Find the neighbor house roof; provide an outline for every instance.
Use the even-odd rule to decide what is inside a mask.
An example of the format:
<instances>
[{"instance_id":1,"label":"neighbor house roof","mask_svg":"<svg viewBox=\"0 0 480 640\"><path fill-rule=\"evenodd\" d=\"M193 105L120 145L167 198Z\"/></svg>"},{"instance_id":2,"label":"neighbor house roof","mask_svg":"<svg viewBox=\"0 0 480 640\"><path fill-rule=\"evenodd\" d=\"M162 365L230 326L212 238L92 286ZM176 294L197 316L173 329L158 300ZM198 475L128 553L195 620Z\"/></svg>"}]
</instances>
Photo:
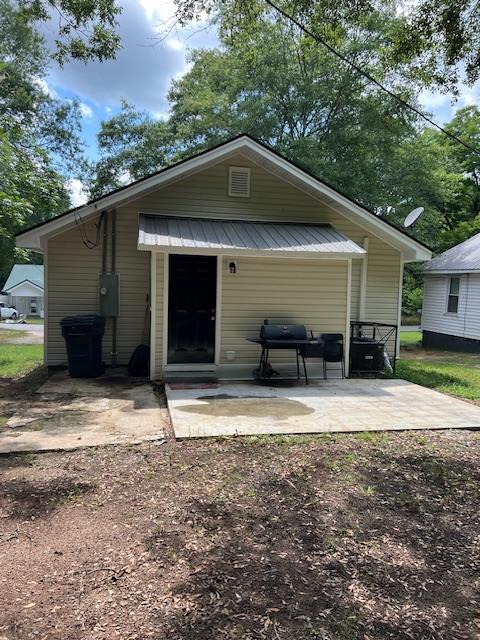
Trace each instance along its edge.
<instances>
[{"instance_id":1,"label":"neighbor house roof","mask_svg":"<svg viewBox=\"0 0 480 640\"><path fill-rule=\"evenodd\" d=\"M329 259L336 256L348 258L360 258L367 252L346 236L330 225L326 224L266 223L237 220L233 221L206 219L150 216L141 214L139 222L138 248L144 250L161 249L169 251L193 253L198 252L227 252L232 255L267 255L298 256L315 258L323 256Z\"/></svg>"},{"instance_id":2,"label":"neighbor house roof","mask_svg":"<svg viewBox=\"0 0 480 640\"><path fill-rule=\"evenodd\" d=\"M270 172L320 201L326 206L336 211L381 238L402 252L406 260L426 260L432 258L430 249L410 236L405 232L377 216L371 211L340 192L262 143L246 135L241 135L161 170L149 176L94 200L80 207L75 208L17 234L17 246L42 252L45 239L74 225L80 215L83 220L101 212L140 198L148 193L203 170L220 162L235 154L240 154L260 167Z\"/></svg>"},{"instance_id":3,"label":"neighbor house roof","mask_svg":"<svg viewBox=\"0 0 480 640\"><path fill-rule=\"evenodd\" d=\"M3 287L3 291L7 292L12 289L25 282L27 282L39 288L44 289L44 274L43 265L23 264L14 264L8 278Z\"/></svg>"},{"instance_id":4,"label":"neighbor house roof","mask_svg":"<svg viewBox=\"0 0 480 640\"><path fill-rule=\"evenodd\" d=\"M424 272L429 273L471 272L480 272L480 232L469 239L455 246L434 258L424 266Z\"/></svg>"}]
</instances>

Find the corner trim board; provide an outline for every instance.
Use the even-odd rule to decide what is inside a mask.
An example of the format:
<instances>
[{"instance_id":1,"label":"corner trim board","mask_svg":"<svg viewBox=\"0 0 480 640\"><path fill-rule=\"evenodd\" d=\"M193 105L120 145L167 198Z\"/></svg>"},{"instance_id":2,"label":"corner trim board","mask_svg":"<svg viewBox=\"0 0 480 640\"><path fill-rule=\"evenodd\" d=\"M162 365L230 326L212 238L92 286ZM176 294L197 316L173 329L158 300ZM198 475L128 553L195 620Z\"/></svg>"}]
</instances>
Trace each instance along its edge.
<instances>
[{"instance_id":1,"label":"corner trim board","mask_svg":"<svg viewBox=\"0 0 480 640\"><path fill-rule=\"evenodd\" d=\"M156 252L151 252L150 267L150 380L156 380L156 311L157 297L157 263L156 265L157 257Z\"/></svg>"},{"instance_id":2,"label":"corner trim board","mask_svg":"<svg viewBox=\"0 0 480 640\"><path fill-rule=\"evenodd\" d=\"M366 308L367 283L368 279L368 257L369 239L367 236L363 238L363 247L366 252L364 259L361 265L360 285L359 300L359 320L363 321L365 320Z\"/></svg>"},{"instance_id":3,"label":"corner trim board","mask_svg":"<svg viewBox=\"0 0 480 640\"><path fill-rule=\"evenodd\" d=\"M164 276L163 297L163 325L162 348L162 370L166 367L168 359L168 324L169 290L169 255L165 253L163 255L164 265L163 272Z\"/></svg>"},{"instance_id":4,"label":"corner trim board","mask_svg":"<svg viewBox=\"0 0 480 640\"><path fill-rule=\"evenodd\" d=\"M215 365L220 364L221 354L221 328L222 294L223 270L223 255L218 255L217 258L216 287L216 299L215 322L215 337L214 360Z\"/></svg>"},{"instance_id":5,"label":"corner trim board","mask_svg":"<svg viewBox=\"0 0 480 640\"><path fill-rule=\"evenodd\" d=\"M403 284L404 262L404 256L402 252L400 255L399 284L399 288L397 306L398 306L397 315L397 330L395 350L397 359L400 357L400 345L401 323L402 304L403 292Z\"/></svg>"},{"instance_id":6,"label":"corner trim board","mask_svg":"<svg viewBox=\"0 0 480 640\"><path fill-rule=\"evenodd\" d=\"M350 342L350 332L351 310L352 269L352 261L350 258L347 262L347 274L346 309L345 332L344 352L345 366L345 376L348 377L349 375Z\"/></svg>"}]
</instances>

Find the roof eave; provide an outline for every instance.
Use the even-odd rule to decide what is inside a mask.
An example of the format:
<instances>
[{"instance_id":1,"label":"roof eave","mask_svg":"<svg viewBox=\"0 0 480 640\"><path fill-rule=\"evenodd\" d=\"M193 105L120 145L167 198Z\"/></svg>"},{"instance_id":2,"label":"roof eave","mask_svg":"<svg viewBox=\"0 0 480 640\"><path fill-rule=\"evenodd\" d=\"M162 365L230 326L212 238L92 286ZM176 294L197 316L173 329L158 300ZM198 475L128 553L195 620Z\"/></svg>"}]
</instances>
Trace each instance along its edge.
<instances>
[{"instance_id":1,"label":"roof eave","mask_svg":"<svg viewBox=\"0 0 480 640\"><path fill-rule=\"evenodd\" d=\"M5 293L10 293L15 289L23 285L24 284L28 284L34 287L43 293L44 289L45 288L27 279L24 279L24 280L13 285L7 288L4 287L3 291L7 292Z\"/></svg>"},{"instance_id":2,"label":"roof eave","mask_svg":"<svg viewBox=\"0 0 480 640\"><path fill-rule=\"evenodd\" d=\"M419 261L431 259L432 253L429 249L393 226L378 218L371 212L271 149L248 136L243 135L201 153L105 196L17 234L16 240L17 246L39 252L45 249L44 238L59 232L64 228L73 224L76 216L80 214L84 218L135 199L153 190L161 187L218 162L225 156L248 149L262 155L314 189L320 194L324 194L337 203L339 207L355 214L368 226L375 228L384 239L398 248L406 261Z\"/></svg>"},{"instance_id":3,"label":"roof eave","mask_svg":"<svg viewBox=\"0 0 480 640\"><path fill-rule=\"evenodd\" d=\"M472 269L474 268L462 268L454 269L450 268L444 269L424 269L422 273L425 275L449 275L447 274L459 275L472 273L476 274L480 274L480 268Z\"/></svg>"}]
</instances>

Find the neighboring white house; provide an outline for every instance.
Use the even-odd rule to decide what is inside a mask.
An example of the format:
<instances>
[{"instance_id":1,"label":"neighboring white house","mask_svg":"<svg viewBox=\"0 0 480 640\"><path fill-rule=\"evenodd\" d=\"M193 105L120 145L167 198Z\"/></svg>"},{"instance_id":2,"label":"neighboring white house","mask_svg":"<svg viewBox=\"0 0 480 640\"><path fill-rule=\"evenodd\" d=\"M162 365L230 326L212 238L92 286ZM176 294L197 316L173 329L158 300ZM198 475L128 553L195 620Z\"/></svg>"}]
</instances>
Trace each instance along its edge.
<instances>
[{"instance_id":1,"label":"neighboring white house","mask_svg":"<svg viewBox=\"0 0 480 640\"><path fill-rule=\"evenodd\" d=\"M23 264L15 264L12 269L8 278L2 289L4 293L8 295L8 303L16 309L18 313L27 316L34 316L43 317L44 276L43 265Z\"/></svg>"},{"instance_id":2,"label":"neighboring white house","mask_svg":"<svg viewBox=\"0 0 480 640\"><path fill-rule=\"evenodd\" d=\"M480 233L468 240L448 250L427 263L424 268L424 299L422 317L423 344L427 346L474 351L480 351Z\"/></svg>"}]
</instances>

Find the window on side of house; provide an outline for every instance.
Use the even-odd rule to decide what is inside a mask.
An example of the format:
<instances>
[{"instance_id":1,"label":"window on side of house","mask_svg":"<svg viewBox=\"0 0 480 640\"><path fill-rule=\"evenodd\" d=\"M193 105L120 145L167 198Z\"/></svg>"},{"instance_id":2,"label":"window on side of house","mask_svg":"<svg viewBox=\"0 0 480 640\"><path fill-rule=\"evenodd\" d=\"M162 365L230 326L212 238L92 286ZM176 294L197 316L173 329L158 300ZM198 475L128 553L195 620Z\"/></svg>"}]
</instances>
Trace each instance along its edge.
<instances>
[{"instance_id":1,"label":"window on side of house","mask_svg":"<svg viewBox=\"0 0 480 640\"><path fill-rule=\"evenodd\" d=\"M457 314L458 312L459 301L460 279L459 277L450 277L448 284L447 312L448 313Z\"/></svg>"}]
</instances>

